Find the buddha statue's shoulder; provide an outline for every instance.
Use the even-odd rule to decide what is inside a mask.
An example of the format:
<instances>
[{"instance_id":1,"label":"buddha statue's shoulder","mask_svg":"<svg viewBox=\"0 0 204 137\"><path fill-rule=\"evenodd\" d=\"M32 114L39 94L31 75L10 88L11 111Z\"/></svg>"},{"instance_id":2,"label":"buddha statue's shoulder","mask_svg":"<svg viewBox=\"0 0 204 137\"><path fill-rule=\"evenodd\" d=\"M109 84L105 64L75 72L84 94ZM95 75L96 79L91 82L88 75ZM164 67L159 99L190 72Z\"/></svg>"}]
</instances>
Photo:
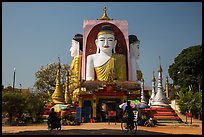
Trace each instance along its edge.
<instances>
[{"instance_id":1,"label":"buddha statue's shoulder","mask_svg":"<svg viewBox=\"0 0 204 137\"><path fill-rule=\"evenodd\" d=\"M121 59L125 58L125 55L124 54L114 53L113 52L112 58L120 59L121 57Z\"/></svg>"},{"instance_id":2,"label":"buddha statue's shoulder","mask_svg":"<svg viewBox=\"0 0 204 137\"><path fill-rule=\"evenodd\" d=\"M76 63L76 62L80 62L82 58L82 55L78 55L74 57L73 62Z\"/></svg>"},{"instance_id":3,"label":"buddha statue's shoulder","mask_svg":"<svg viewBox=\"0 0 204 137\"><path fill-rule=\"evenodd\" d=\"M75 56L71 64L71 68L72 68L76 65L79 65L81 63L82 59L82 55L79 55Z\"/></svg>"}]
</instances>

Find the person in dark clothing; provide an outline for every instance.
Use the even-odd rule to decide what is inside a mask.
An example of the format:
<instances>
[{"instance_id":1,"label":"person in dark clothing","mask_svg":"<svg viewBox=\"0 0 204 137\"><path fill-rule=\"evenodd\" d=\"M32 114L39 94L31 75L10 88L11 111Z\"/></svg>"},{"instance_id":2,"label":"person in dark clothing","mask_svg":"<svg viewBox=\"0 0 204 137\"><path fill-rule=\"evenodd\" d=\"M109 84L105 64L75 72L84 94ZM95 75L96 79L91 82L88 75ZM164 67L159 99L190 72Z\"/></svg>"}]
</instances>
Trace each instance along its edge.
<instances>
[{"instance_id":1,"label":"person in dark clothing","mask_svg":"<svg viewBox=\"0 0 204 137\"><path fill-rule=\"evenodd\" d=\"M134 115L133 110L131 106L130 105L130 101L127 101L127 105L124 111L124 115L126 113L127 118L126 116L127 120L126 118L127 122L127 126L129 126L130 124L131 127L135 125L133 123Z\"/></svg>"},{"instance_id":2,"label":"person in dark clothing","mask_svg":"<svg viewBox=\"0 0 204 137\"><path fill-rule=\"evenodd\" d=\"M48 123L49 121L48 125L48 127L50 123L51 124L51 128L54 129L54 127L57 123L57 119L58 120L57 114L54 110L54 108L52 108L50 113L48 117Z\"/></svg>"}]
</instances>

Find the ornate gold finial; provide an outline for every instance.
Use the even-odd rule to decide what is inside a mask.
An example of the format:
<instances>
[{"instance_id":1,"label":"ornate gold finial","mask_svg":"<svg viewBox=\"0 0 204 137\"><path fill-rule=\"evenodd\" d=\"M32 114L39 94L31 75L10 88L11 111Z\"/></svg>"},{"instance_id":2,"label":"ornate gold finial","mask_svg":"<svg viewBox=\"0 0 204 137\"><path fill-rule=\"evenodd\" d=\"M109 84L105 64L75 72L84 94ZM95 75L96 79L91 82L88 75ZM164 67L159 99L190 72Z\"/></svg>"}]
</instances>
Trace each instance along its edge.
<instances>
[{"instance_id":1,"label":"ornate gold finial","mask_svg":"<svg viewBox=\"0 0 204 137\"><path fill-rule=\"evenodd\" d=\"M160 61L160 55L159 58L159 63L158 72L162 72L162 69Z\"/></svg>"},{"instance_id":2,"label":"ornate gold finial","mask_svg":"<svg viewBox=\"0 0 204 137\"><path fill-rule=\"evenodd\" d=\"M152 81L155 82L156 80L155 81L154 70L153 72Z\"/></svg>"},{"instance_id":3,"label":"ornate gold finial","mask_svg":"<svg viewBox=\"0 0 204 137\"><path fill-rule=\"evenodd\" d=\"M103 16L97 20L112 20L107 16L106 9L106 5L103 10L104 10Z\"/></svg>"}]
</instances>

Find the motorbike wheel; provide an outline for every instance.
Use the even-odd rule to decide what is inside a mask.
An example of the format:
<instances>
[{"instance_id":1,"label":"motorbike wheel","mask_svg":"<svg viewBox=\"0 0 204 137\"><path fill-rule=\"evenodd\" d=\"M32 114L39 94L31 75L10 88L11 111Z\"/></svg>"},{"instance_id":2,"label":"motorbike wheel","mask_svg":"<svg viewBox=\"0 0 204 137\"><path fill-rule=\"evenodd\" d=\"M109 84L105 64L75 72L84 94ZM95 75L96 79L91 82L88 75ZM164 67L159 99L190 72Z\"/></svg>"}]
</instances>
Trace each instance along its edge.
<instances>
[{"instance_id":1,"label":"motorbike wheel","mask_svg":"<svg viewBox=\"0 0 204 137\"><path fill-rule=\"evenodd\" d=\"M49 132L50 131L54 130L53 129L50 124L48 127Z\"/></svg>"},{"instance_id":2,"label":"motorbike wheel","mask_svg":"<svg viewBox=\"0 0 204 137\"><path fill-rule=\"evenodd\" d=\"M56 129L59 131L61 130L61 125Z\"/></svg>"}]
</instances>

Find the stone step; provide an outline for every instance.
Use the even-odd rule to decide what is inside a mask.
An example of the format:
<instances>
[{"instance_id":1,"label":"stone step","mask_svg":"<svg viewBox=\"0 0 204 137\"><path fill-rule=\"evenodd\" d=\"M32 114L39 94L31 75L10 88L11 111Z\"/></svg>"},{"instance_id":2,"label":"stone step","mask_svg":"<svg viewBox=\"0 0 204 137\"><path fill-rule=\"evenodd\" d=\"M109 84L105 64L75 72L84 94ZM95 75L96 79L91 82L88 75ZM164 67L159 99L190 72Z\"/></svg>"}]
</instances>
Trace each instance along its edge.
<instances>
[{"instance_id":1,"label":"stone step","mask_svg":"<svg viewBox=\"0 0 204 137\"><path fill-rule=\"evenodd\" d=\"M159 119L158 118L157 123L181 123L183 122L177 119Z\"/></svg>"},{"instance_id":2,"label":"stone step","mask_svg":"<svg viewBox=\"0 0 204 137\"><path fill-rule=\"evenodd\" d=\"M171 108L151 108L151 110L160 111L175 111Z\"/></svg>"},{"instance_id":3,"label":"stone step","mask_svg":"<svg viewBox=\"0 0 204 137\"><path fill-rule=\"evenodd\" d=\"M158 113L154 114L154 116L177 116L177 114L173 113Z\"/></svg>"},{"instance_id":4,"label":"stone step","mask_svg":"<svg viewBox=\"0 0 204 137\"><path fill-rule=\"evenodd\" d=\"M155 119L181 119L177 116L154 116Z\"/></svg>"}]
</instances>

